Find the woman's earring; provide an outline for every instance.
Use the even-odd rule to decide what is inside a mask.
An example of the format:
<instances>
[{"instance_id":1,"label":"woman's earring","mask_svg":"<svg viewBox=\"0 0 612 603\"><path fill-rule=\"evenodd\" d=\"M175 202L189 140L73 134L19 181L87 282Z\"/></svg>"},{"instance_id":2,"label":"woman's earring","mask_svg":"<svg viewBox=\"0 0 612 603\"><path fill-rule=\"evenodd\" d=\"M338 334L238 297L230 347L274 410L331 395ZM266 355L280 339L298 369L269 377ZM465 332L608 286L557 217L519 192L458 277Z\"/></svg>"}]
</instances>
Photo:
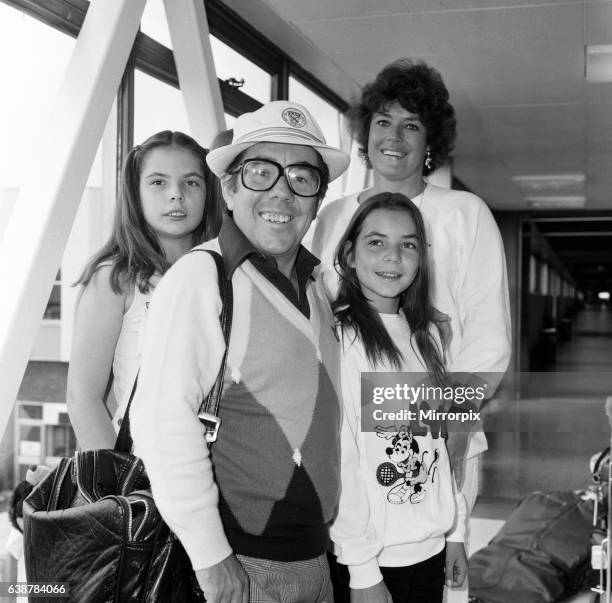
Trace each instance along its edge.
<instances>
[{"instance_id":1,"label":"woman's earring","mask_svg":"<svg viewBox=\"0 0 612 603\"><path fill-rule=\"evenodd\" d=\"M431 168L432 159L430 150L428 148L425 161L425 168L428 170L432 169Z\"/></svg>"}]
</instances>

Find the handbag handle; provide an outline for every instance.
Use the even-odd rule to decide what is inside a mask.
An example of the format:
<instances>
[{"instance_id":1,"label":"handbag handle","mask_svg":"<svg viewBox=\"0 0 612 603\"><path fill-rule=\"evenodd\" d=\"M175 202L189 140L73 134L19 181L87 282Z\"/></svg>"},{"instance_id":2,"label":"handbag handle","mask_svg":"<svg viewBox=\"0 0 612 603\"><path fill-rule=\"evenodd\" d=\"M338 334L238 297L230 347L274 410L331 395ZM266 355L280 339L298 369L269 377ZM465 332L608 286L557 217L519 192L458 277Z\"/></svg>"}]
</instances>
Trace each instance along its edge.
<instances>
[{"instance_id":1,"label":"handbag handle","mask_svg":"<svg viewBox=\"0 0 612 603\"><path fill-rule=\"evenodd\" d=\"M218 276L219 290L222 303L220 318L224 339L226 345L220 368L215 381L209 393L200 406L197 416L205 428L205 436L208 446L216 440L220 422L218 415L219 404L222 392L232 324L233 308L233 291L231 279L226 272L222 256L218 253L210 250L195 249L191 252L205 251L211 255L215 263ZM118 452L130 452L134 443L130 433L129 412L136 389L138 376L136 377L127 407L122 420L120 430L115 445L114 450Z\"/></svg>"}]
</instances>

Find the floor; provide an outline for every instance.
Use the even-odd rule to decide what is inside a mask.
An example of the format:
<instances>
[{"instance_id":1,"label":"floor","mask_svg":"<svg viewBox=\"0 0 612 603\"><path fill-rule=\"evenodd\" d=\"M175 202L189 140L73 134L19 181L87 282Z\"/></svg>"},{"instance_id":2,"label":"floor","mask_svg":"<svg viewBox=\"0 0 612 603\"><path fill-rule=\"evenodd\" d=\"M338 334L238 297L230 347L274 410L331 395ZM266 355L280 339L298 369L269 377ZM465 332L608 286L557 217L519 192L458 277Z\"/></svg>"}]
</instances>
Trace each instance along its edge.
<instances>
[{"instance_id":1,"label":"floor","mask_svg":"<svg viewBox=\"0 0 612 603\"><path fill-rule=\"evenodd\" d=\"M610 443L610 420L605 413L606 398L612 394L612 311L608 308L587 308L575 317L571 339L558 344L556 362L547 372L521 376L522 394L519 400L495 400L484 414L489 449L483 458L481 474L481 492L470 521L470 555L486 545L499 530L522 497L533 490L571 490L585 488L590 482L589 459ZM585 593L568 600L574 603L586 603L590 596Z\"/></svg>"}]
</instances>

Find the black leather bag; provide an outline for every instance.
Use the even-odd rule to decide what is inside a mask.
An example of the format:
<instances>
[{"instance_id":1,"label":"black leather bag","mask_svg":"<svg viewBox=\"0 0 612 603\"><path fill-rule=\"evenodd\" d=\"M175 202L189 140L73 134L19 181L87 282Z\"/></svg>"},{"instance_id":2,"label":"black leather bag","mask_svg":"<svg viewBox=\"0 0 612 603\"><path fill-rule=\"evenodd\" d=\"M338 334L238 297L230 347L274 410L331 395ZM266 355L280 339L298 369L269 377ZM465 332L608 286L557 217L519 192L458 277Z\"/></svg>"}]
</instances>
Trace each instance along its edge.
<instances>
[{"instance_id":1,"label":"black leather bag","mask_svg":"<svg viewBox=\"0 0 612 603\"><path fill-rule=\"evenodd\" d=\"M162 519L151 496L150 485L142 461L131 453L132 442L129 433L129 404L114 449L78 452L71 458L65 458L33 491L24 502L24 549L28 582L68 582L68 601L98 603L131 601L162 602L189 602L204 601L189 560L181 544ZM220 420L216 418L222 387L228 345L215 385L200 409L199 416L206 428L206 439L209 444L215 439ZM231 282L226 278L221 256L209 251L216 261L223 306L221 320L227 345L231 328L232 300ZM50 602L58 601L56 596Z\"/></svg>"}]
</instances>

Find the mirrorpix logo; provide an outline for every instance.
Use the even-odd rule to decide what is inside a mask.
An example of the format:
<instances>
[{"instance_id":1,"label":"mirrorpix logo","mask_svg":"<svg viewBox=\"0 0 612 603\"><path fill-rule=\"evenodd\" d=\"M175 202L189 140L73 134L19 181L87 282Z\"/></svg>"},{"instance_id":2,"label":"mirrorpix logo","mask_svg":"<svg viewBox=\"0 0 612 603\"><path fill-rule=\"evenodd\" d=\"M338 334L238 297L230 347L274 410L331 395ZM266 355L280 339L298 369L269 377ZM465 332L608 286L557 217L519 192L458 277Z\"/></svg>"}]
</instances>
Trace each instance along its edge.
<instances>
[{"instance_id":1,"label":"mirrorpix logo","mask_svg":"<svg viewBox=\"0 0 612 603\"><path fill-rule=\"evenodd\" d=\"M282 118L289 126L297 128L303 128L306 124L306 118L304 114L299 110L295 108L286 108L282 113Z\"/></svg>"}]
</instances>

